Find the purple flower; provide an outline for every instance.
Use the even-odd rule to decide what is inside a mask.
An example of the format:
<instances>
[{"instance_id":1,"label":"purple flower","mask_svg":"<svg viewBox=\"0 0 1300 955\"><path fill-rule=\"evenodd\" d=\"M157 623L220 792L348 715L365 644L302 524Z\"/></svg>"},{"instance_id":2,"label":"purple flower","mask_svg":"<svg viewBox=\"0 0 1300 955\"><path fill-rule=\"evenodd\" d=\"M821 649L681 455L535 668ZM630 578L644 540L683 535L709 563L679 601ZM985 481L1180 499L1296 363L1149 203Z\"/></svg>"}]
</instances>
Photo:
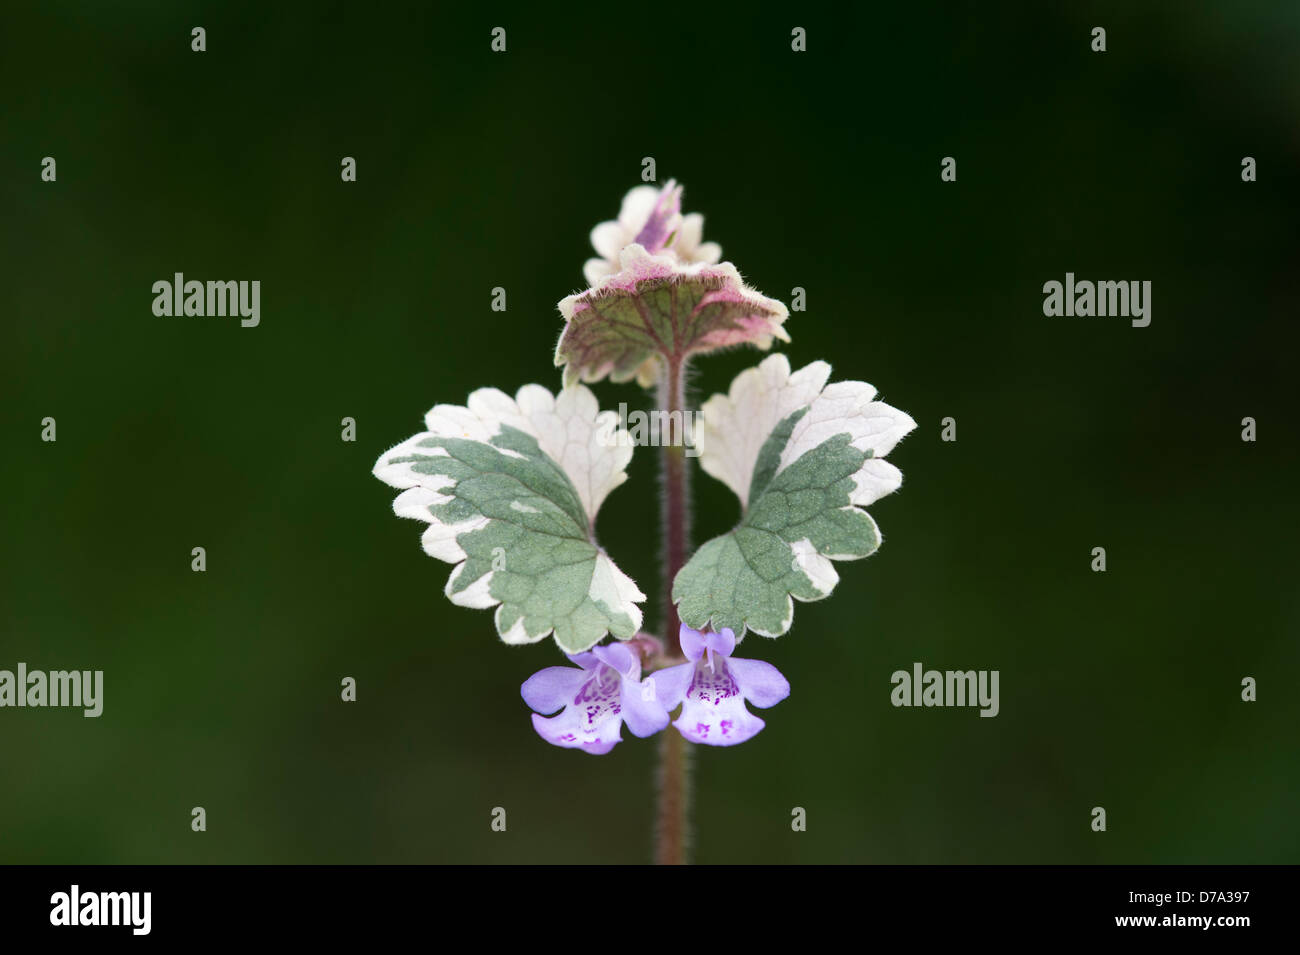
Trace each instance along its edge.
<instances>
[{"instance_id":1,"label":"purple flower","mask_svg":"<svg viewBox=\"0 0 1300 955\"><path fill-rule=\"evenodd\" d=\"M600 223L591 231L591 242L599 257L588 260L584 266L584 273L589 286L597 286L605 277L622 269L620 259L622 251L632 244L638 244L650 255L666 255L685 266L695 263L717 264L723 251L717 243L703 241L703 216L697 213L685 214L681 212L682 187L672 179L661 189L651 185L640 185L629 191L623 200L618 219Z\"/></svg>"},{"instance_id":2,"label":"purple flower","mask_svg":"<svg viewBox=\"0 0 1300 955\"><path fill-rule=\"evenodd\" d=\"M696 743L725 746L744 742L764 728L764 721L747 710L745 701L765 709L786 698L790 691L788 682L773 665L762 661L730 657L735 645L734 631L725 628L719 633L702 634L683 624L680 630L680 646L690 662L658 671L649 677L655 682L657 696L668 711L682 703L682 710L674 725L686 739Z\"/></svg>"},{"instance_id":3,"label":"purple flower","mask_svg":"<svg viewBox=\"0 0 1300 955\"><path fill-rule=\"evenodd\" d=\"M632 733L639 737L649 736L665 728L669 721L668 712L657 699L655 685L640 677L641 666L638 657L622 644L609 644L567 657L581 669L564 666L546 668L533 675L521 687L522 698L535 712L532 718L535 729L547 741L560 747L579 748L590 754L607 754L621 739L621 727L625 722ZM562 711L549 718L538 714L552 713Z\"/></svg>"},{"instance_id":4,"label":"purple flower","mask_svg":"<svg viewBox=\"0 0 1300 955\"><path fill-rule=\"evenodd\" d=\"M680 223L680 213L682 188L671 180L658 195L649 217L633 240L653 255L663 248Z\"/></svg>"}]
</instances>

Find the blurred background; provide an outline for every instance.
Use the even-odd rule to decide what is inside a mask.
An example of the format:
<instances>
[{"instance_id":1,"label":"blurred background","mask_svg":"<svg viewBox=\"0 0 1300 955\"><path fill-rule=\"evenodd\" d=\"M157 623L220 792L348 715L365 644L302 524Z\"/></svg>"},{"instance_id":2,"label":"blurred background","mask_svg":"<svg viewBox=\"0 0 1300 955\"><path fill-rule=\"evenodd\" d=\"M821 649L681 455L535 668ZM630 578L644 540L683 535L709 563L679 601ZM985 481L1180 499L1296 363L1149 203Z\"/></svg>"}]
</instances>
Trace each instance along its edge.
<instances>
[{"instance_id":1,"label":"blurred background","mask_svg":"<svg viewBox=\"0 0 1300 955\"><path fill-rule=\"evenodd\" d=\"M696 752L695 857L699 862L1300 862L1296 447L1295 387L1300 6L1282 3L944 5L840 12L651 8L471 10L442 4L54 3L8 8L0 34L2 255L0 668L105 670L104 716L54 709L0 709L0 862L638 862L650 859L655 744L630 738L602 759L549 747L533 733L517 687L533 671L562 661L553 643L505 647L486 612L455 608L441 594L449 567L422 555L419 524L391 515L392 492L369 473L378 454L419 429L425 409L485 385L557 384L558 299L580 288L591 226L613 216L650 155L755 288L783 300L804 286L808 310L789 317L791 363L830 359L837 377L870 381L920 425L893 455L906 485L871 508L886 542L872 559L844 565L832 599L797 607L793 630L775 642L751 635L743 651L779 665L794 689L748 745ZM600 516L601 542L658 605L655 453L644 448ZM1002 710L892 708L890 674L918 660L931 669L999 669ZM260 279L262 322L153 316L151 284L180 270L192 279ZM1069 271L1081 279L1151 280L1153 320L1044 318L1041 285ZM729 528L739 513L729 490L697 474L696 543ZM697 363L694 394L703 399L762 356L738 351ZM603 406L649 406L636 385L597 387ZM341 157L356 157L358 182L340 182ZM1240 701L1242 677L1258 679L1258 703ZM958 182L939 181L943 156L957 158ZM492 287L508 289L508 312L489 310ZM57 158L57 183L39 181L43 156ZM1107 808L1108 832L1091 832L1091 807ZM492 27L507 28L507 53L490 52ZM192 547L207 548L207 573L190 572ZM343 677L357 679L358 702L339 702ZM1241 182L1242 156L1258 160L1258 182ZM57 418L57 444L39 440L43 417ZM792 27L807 29L807 53L790 52ZM207 52L190 52L191 27L206 28ZM1240 441L1242 417L1258 420L1257 443ZM1107 28L1107 52L1090 51L1092 27ZM207 809L207 833L190 831L193 806ZM357 442L340 441L342 417L357 419ZM508 809L508 832L489 829L495 806ZM1095 546L1107 548L1107 573L1089 570ZM957 442L939 440L943 417L957 419ZM790 831L794 806L807 809L807 832Z\"/></svg>"}]
</instances>

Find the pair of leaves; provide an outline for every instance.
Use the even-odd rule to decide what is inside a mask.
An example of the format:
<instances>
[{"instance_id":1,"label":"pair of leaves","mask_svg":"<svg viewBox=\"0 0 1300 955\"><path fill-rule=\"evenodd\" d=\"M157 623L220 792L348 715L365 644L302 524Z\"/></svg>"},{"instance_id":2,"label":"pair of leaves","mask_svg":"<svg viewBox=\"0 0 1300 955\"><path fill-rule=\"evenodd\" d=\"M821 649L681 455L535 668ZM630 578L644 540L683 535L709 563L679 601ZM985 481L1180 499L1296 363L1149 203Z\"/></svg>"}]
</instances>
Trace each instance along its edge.
<instances>
[{"instance_id":1,"label":"pair of leaves","mask_svg":"<svg viewBox=\"0 0 1300 955\"><path fill-rule=\"evenodd\" d=\"M376 464L375 475L402 491L393 504L396 514L428 522L423 541L427 554L455 564L445 593L459 605L496 609L497 632L509 643L535 642L552 633L566 653L587 650L609 633L626 640L640 629L644 596L595 543L595 517L606 495L625 480L632 447L613 412L600 412L592 392L579 383L556 396L537 384L523 387L514 399L492 388L473 392L466 407L436 406L426 417L426 430L385 453ZM673 582L673 598L688 626L776 636L790 628L794 601L828 596L838 579L831 561L866 557L880 545L879 529L861 507L899 487L902 474L882 457L915 425L910 417L874 399L876 390L861 382L826 384L831 368L821 361L792 374L784 355L774 355L736 378L728 395L716 395L704 405L699 459L705 470L732 488L744 506L739 526L702 546Z\"/></svg>"},{"instance_id":2,"label":"pair of leaves","mask_svg":"<svg viewBox=\"0 0 1300 955\"><path fill-rule=\"evenodd\" d=\"M599 224L591 234L598 255L583 268L592 287L558 303L566 324L554 360L564 368L564 389L558 396L537 385L524 386L513 399L494 388L475 391L465 407L438 405L426 417L426 430L384 454L374 474L401 491L394 512L426 522L425 552L455 565L445 588L450 599L466 607L496 607L497 632L509 643L534 642L553 632L560 647L571 653L588 649L610 633L627 640L641 628L643 595L594 540L595 516L606 494L624 481L632 444L610 411L602 414L584 382L637 379L648 386L661 376L664 362L682 363L695 354L746 343L766 349L785 334L786 306L749 288L715 243L702 241L703 217L681 214L681 188L671 180L662 190L641 186L626 195L618 220ZM859 381L827 385L830 367L820 361L792 374L785 357L776 355L737 377L728 395L715 395L703 408L704 427L698 441L703 469L733 487L744 513L736 529L705 544L678 574L672 590L683 620L692 627L780 635L792 624L793 602L827 596L838 579L831 561L864 557L879 547L879 531L861 507L900 486L901 474L881 458L914 424L908 416L874 400L875 390Z\"/></svg>"}]
</instances>

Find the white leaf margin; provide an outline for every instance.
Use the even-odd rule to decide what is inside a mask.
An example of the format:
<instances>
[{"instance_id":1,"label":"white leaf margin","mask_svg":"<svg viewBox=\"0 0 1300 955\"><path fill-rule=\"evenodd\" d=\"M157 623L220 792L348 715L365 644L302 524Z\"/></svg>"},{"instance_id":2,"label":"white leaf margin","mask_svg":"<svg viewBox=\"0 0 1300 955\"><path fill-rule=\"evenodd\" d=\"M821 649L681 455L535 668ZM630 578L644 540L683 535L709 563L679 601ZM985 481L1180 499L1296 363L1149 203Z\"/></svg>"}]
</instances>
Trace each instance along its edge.
<instances>
[{"instance_id":1,"label":"white leaf margin","mask_svg":"<svg viewBox=\"0 0 1300 955\"><path fill-rule=\"evenodd\" d=\"M468 439L488 443L507 425L536 438L540 450L563 470L573 484L586 514L588 538L594 542L595 517L609 493L627 480L626 468L632 457L633 444L614 411L601 412L592 390L580 384L564 388L556 395L538 383L521 386L514 398L496 388L480 388L469 395L466 406L438 404L425 414L425 429L381 454L372 471L376 478L401 491L392 504L395 515L429 523L420 540L425 554L454 565L443 592L456 605L477 609L498 608L494 618L500 638L508 644L536 643L551 634L551 630L529 636L520 617L509 627L503 626L501 601L490 595L491 571L460 592L452 590L469 557L456 538L485 526L490 519L481 515L453 525L437 520L428 507L450 502L455 481L448 476L414 471L412 462L394 460L411 456L430 458L448 455L444 449L422 446L422 442L432 437ZM644 614L637 604L647 599L632 579L625 574L599 549L588 596L630 616L639 632ZM511 455L515 452L499 448L501 454Z\"/></svg>"},{"instance_id":2,"label":"white leaf margin","mask_svg":"<svg viewBox=\"0 0 1300 955\"><path fill-rule=\"evenodd\" d=\"M855 488L850 497L850 506L865 507L902 486L902 472L884 457L917 425L912 416L876 399L877 390L866 382L846 381L827 384L832 370L828 363L818 360L792 373L787 356L777 352L736 376L727 394L715 394L702 407L702 424L698 441L701 468L731 488L746 509L759 453L776 427L791 414L807 406L808 412L797 422L782 452L776 474L835 435L848 434L853 447L870 455L854 475Z\"/></svg>"},{"instance_id":3,"label":"white leaf margin","mask_svg":"<svg viewBox=\"0 0 1300 955\"><path fill-rule=\"evenodd\" d=\"M701 406L702 424L698 441L701 468L733 490L745 508L761 449L777 426L791 414L807 406L808 412L797 422L781 455L777 474L831 437L847 433L854 448L871 454L856 475L851 504L865 507L901 486L903 474L884 458L917 424L910 415L875 399L877 390L870 384L853 380L827 384L832 370L828 363L818 360L792 373L787 356L777 352L736 376L727 394L715 394Z\"/></svg>"}]
</instances>

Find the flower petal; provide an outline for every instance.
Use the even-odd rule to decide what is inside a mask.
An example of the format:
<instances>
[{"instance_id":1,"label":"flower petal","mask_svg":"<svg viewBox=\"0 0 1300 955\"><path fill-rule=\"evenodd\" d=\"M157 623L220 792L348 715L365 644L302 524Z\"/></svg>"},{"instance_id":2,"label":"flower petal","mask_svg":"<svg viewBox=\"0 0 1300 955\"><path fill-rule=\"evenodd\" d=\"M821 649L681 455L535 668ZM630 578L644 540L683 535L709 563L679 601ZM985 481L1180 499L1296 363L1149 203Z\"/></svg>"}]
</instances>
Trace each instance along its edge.
<instances>
[{"instance_id":1,"label":"flower petal","mask_svg":"<svg viewBox=\"0 0 1300 955\"><path fill-rule=\"evenodd\" d=\"M664 729L669 724L669 715L658 695L658 686L650 677L640 682L625 678L622 683L621 701L623 718L630 731L635 735L643 738L654 734Z\"/></svg>"},{"instance_id":2,"label":"flower petal","mask_svg":"<svg viewBox=\"0 0 1300 955\"><path fill-rule=\"evenodd\" d=\"M613 266L607 260L596 258L585 261L583 269L584 276L589 286L595 286L614 271Z\"/></svg>"},{"instance_id":3,"label":"flower petal","mask_svg":"<svg viewBox=\"0 0 1300 955\"><path fill-rule=\"evenodd\" d=\"M689 662L657 670L647 678L654 681L657 698L666 711L671 712L681 703L686 693L695 670L695 662Z\"/></svg>"},{"instance_id":4,"label":"flower petal","mask_svg":"<svg viewBox=\"0 0 1300 955\"><path fill-rule=\"evenodd\" d=\"M689 627L683 623L679 629L679 642L683 653L690 661L696 661L700 659L704 652L707 642L705 635Z\"/></svg>"},{"instance_id":5,"label":"flower petal","mask_svg":"<svg viewBox=\"0 0 1300 955\"><path fill-rule=\"evenodd\" d=\"M672 725L689 741L707 746L733 746L755 736L767 724L745 708L745 697L738 694L716 696L717 702L696 696L694 685L681 705L681 714Z\"/></svg>"},{"instance_id":6,"label":"flower petal","mask_svg":"<svg viewBox=\"0 0 1300 955\"><path fill-rule=\"evenodd\" d=\"M730 658L727 663L742 694L748 701L761 708L766 708L772 706L788 697L790 692L789 683L776 667L764 661L750 659Z\"/></svg>"},{"instance_id":7,"label":"flower petal","mask_svg":"<svg viewBox=\"0 0 1300 955\"><path fill-rule=\"evenodd\" d=\"M633 188L626 193L620 207L618 222L631 235L635 235L650 217L658 201L661 190L652 185L644 184ZM612 257L617 259L617 253Z\"/></svg>"},{"instance_id":8,"label":"flower petal","mask_svg":"<svg viewBox=\"0 0 1300 955\"><path fill-rule=\"evenodd\" d=\"M683 216L677 231L677 235L672 247L686 262L696 261L694 254L701 245L703 238L703 216L698 213L691 213Z\"/></svg>"},{"instance_id":9,"label":"flower petal","mask_svg":"<svg viewBox=\"0 0 1300 955\"><path fill-rule=\"evenodd\" d=\"M730 672L726 661L716 658L713 672L701 663L696 663L692 681L684 699L681 714L673 724L686 739L699 744L726 746L744 742L763 729L765 722L747 710L739 686Z\"/></svg>"},{"instance_id":10,"label":"flower petal","mask_svg":"<svg viewBox=\"0 0 1300 955\"><path fill-rule=\"evenodd\" d=\"M666 241L676 229L679 224L682 187L678 186L674 180L670 180L658 195L654 206L646 221L632 240L653 253L664 247Z\"/></svg>"},{"instance_id":11,"label":"flower petal","mask_svg":"<svg viewBox=\"0 0 1300 955\"><path fill-rule=\"evenodd\" d=\"M594 249L603 260L616 261L623 247L630 241L624 228L617 222L603 222L593 228L590 235L591 243Z\"/></svg>"},{"instance_id":12,"label":"flower petal","mask_svg":"<svg viewBox=\"0 0 1300 955\"><path fill-rule=\"evenodd\" d=\"M722 254L721 246L715 242L710 241L699 244L691 257L691 261L715 264L720 261ZM778 329L776 333L778 337L785 341L789 340L788 334Z\"/></svg>"},{"instance_id":13,"label":"flower petal","mask_svg":"<svg viewBox=\"0 0 1300 955\"><path fill-rule=\"evenodd\" d=\"M622 715L622 690L623 678L612 668L602 663L593 669L581 671L585 679L569 699L563 711L554 717L546 719L534 714L532 723L540 736L555 745L571 748L581 748L590 753L606 753L621 739Z\"/></svg>"},{"instance_id":14,"label":"flower petal","mask_svg":"<svg viewBox=\"0 0 1300 955\"><path fill-rule=\"evenodd\" d=\"M640 667L637 657L623 644L608 644L594 647L592 651L593 655L603 663L617 671L623 677L639 681Z\"/></svg>"},{"instance_id":15,"label":"flower petal","mask_svg":"<svg viewBox=\"0 0 1300 955\"><path fill-rule=\"evenodd\" d=\"M529 707L538 713L547 714L553 713L570 704L588 675L586 671L572 667L558 666L546 668L532 675L521 685L521 696Z\"/></svg>"},{"instance_id":16,"label":"flower petal","mask_svg":"<svg viewBox=\"0 0 1300 955\"><path fill-rule=\"evenodd\" d=\"M621 739L621 721L616 719L606 720L589 731L581 726L578 716L572 709L567 709L562 713L549 719L533 713L532 720L534 728L543 739L554 745L566 748L580 748L589 754L598 755L608 753Z\"/></svg>"},{"instance_id":17,"label":"flower petal","mask_svg":"<svg viewBox=\"0 0 1300 955\"><path fill-rule=\"evenodd\" d=\"M720 631L708 633L705 637L706 646L714 652L729 657L734 650L736 642L734 631L729 628L724 628Z\"/></svg>"}]
</instances>

